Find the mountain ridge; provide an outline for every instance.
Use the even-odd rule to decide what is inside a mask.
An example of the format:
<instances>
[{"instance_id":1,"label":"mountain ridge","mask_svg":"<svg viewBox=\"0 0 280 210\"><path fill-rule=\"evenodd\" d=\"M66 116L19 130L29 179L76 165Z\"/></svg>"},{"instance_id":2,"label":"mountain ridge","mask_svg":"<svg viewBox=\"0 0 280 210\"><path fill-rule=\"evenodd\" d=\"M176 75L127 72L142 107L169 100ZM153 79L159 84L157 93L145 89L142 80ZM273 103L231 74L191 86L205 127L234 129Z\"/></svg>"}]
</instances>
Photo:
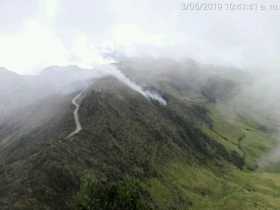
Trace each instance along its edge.
<instances>
[{"instance_id":1,"label":"mountain ridge","mask_svg":"<svg viewBox=\"0 0 280 210\"><path fill-rule=\"evenodd\" d=\"M17 112L14 119L10 118L0 124L0 186L0 209L30 210L28 209L75 210L94 209L131 210L131 206L140 206L134 209L158 209L162 210L177 209L190 209L194 210L209 209L223 210L240 208L246 210L265 207L276 210L280 201L276 196L280 188L278 174L259 171L257 161L277 144L270 130L262 129L259 124L246 116L239 117L238 112L234 118L229 118L221 112L220 105L239 89L239 84L224 75L220 77L196 77L196 69L189 69L192 75L187 78L188 74L182 68L179 77L175 71L173 76L147 77L134 75L131 79L140 84L144 89L157 90L168 103L165 107L153 100L148 100L144 96L113 76L109 76L85 82L87 89L83 92L80 102L79 116L83 130L67 139L67 137L75 128L73 99L82 89L77 87L74 92L49 96ZM117 64L122 66L121 70L125 72L133 64ZM199 83L193 83L193 78L198 78ZM108 201L112 207L107 207Z\"/></svg>"}]
</instances>

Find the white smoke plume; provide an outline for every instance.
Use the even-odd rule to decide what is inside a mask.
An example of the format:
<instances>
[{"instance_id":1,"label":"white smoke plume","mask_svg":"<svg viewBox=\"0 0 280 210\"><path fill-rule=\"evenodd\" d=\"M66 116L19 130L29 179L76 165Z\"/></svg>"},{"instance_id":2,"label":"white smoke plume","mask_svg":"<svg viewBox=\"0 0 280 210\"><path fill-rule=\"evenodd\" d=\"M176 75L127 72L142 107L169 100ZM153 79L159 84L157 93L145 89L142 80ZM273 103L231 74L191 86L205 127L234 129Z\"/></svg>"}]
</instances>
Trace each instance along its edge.
<instances>
[{"instance_id":1,"label":"white smoke plume","mask_svg":"<svg viewBox=\"0 0 280 210\"><path fill-rule=\"evenodd\" d=\"M116 78L123 83L133 90L139 93L149 100L154 100L158 102L162 105L165 106L167 105L167 101L161 96L157 93L153 92L149 90L145 90L140 86L134 82L130 79L114 66L111 64L109 64L105 65L99 66L101 67L96 69L100 71L105 75L110 75Z\"/></svg>"}]
</instances>

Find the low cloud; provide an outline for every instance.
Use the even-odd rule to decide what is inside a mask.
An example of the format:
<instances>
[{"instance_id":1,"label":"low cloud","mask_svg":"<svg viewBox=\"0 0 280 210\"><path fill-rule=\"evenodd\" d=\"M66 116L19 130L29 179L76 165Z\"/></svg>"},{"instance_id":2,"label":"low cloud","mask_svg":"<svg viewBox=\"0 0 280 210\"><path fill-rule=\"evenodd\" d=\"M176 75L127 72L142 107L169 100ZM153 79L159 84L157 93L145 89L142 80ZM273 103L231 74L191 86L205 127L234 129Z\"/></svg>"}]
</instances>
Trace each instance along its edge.
<instances>
[{"instance_id":1,"label":"low cloud","mask_svg":"<svg viewBox=\"0 0 280 210\"><path fill-rule=\"evenodd\" d=\"M191 57L200 62L205 63L227 65L257 71L271 69L275 71L280 67L278 56L280 54L279 41L280 31L278 25L279 12L275 11L262 12L258 11L249 12L243 11L190 11L182 10L182 5L185 1L179 0L149 1L133 2L126 0L117 1L107 0L100 2L88 0L79 1L69 0L41 0L27 7L22 7L21 16L21 21L17 21L17 30L10 31L8 23L1 23L0 45L1 43L0 54L1 58L0 65L14 70L21 73L33 73L49 65L67 65L72 64L89 67L101 64L108 63L108 57L104 58L104 53L121 53L127 56L143 55L157 57L170 57L174 59L181 59L185 57ZM17 1L13 4L8 2L6 9L10 13L17 12L14 8L21 5ZM264 3L259 0L248 0L247 3ZM0 13L8 14L4 9L0 9ZM220 0L221 4L228 1ZM31 14L31 8L35 11ZM197 0L198 3L204 1Z\"/></svg>"}]
</instances>

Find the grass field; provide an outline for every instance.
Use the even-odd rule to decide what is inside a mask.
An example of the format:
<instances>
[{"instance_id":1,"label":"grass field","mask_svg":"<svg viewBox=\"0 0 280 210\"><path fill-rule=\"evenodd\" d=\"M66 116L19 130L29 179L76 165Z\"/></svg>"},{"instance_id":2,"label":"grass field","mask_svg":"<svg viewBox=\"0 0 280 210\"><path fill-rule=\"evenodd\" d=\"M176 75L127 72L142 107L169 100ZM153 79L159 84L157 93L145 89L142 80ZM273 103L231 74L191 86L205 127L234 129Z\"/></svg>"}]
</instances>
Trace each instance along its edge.
<instances>
[{"instance_id":1,"label":"grass field","mask_svg":"<svg viewBox=\"0 0 280 210\"><path fill-rule=\"evenodd\" d=\"M235 151L245 159L245 166L243 170L237 168L225 162L220 166L208 164L203 165L187 162L181 159L172 161L163 168L161 168L160 178L149 180L146 185L153 198L161 209L180 209L180 202L182 206L182 209L199 210L257 210L275 210L280 209L280 174L257 169L257 163L258 159L271 150L277 143L276 139L270 134L261 131L256 123L245 121L238 117L227 121L217 110L211 110L210 114L213 121L212 128L202 127L204 133L224 145L229 152ZM183 207L188 205L190 207Z\"/></svg>"}]
</instances>

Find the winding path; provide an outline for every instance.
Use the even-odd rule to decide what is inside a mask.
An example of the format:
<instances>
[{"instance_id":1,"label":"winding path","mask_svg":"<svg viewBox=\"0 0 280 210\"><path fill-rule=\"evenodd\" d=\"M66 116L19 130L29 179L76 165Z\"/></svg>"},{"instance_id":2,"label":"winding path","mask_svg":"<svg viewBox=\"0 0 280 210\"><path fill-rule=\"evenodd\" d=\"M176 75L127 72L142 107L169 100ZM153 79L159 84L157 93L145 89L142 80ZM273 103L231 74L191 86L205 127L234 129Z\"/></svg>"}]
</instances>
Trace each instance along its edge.
<instances>
[{"instance_id":1,"label":"winding path","mask_svg":"<svg viewBox=\"0 0 280 210\"><path fill-rule=\"evenodd\" d=\"M80 99L80 98L83 92L82 90L81 92L72 99L72 103L75 107L75 109L73 113L74 118L76 127L77 128L66 137L69 138L77 134L82 130L82 126L80 122L79 115L78 111L79 113L80 103L79 105L77 101Z\"/></svg>"}]
</instances>

